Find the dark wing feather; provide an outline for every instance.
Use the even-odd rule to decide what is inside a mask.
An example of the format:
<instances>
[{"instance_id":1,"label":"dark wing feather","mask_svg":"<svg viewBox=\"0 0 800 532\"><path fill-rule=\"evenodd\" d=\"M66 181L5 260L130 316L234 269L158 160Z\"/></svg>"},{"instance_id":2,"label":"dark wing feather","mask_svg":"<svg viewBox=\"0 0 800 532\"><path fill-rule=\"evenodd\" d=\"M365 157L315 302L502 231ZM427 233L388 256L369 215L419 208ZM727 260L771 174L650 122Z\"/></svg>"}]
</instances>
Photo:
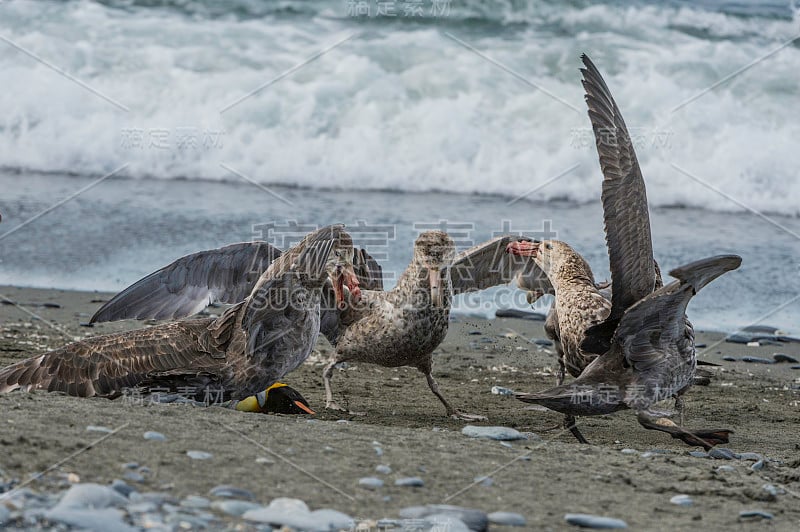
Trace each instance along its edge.
<instances>
[{"instance_id":1,"label":"dark wing feather","mask_svg":"<svg viewBox=\"0 0 800 532\"><path fill-rule=\"evenodd\" d=\"M220 369L222 362L209 355L216 350L206 331L210 318L165 324L155 327L96 337L73 343L54 351L25 360L0 370L0 393L20 389L24 390L41 389L83 396L118 396L124 388L154 386L174 387L174 385L191 383L193 378L213 374Z\"/></svg>"},{"instance_id":2,"label":"dark wing feather","mask_svg":"<svg viewBox=\"0 0 800 532\"><path fill-rule=\"evenodd\" d=\"M618 322L626 309L653 291L656 283L656 276L645 185L632 143L621 113L599 71L585 54L582 59L586 68L582 70L588 112L594 132L602 171L604 176L602 192L606 238L609 254L613 288L612 307L609 321Z\"/></svg>"},{"instance_id":3,"label":"dark wing feather","mask_svg":"<svg viewBox=\"0 0 800 532\"><path fill-rule=\"evenodd\" d=\"M505 251L509 243L519 240L517 236L500 236L466 250L458 254L450 267L450 276L452 283L454 295L467 292L481 290L498 285L507 284L516 279L521 288L531 291L538 290L545 293L552 293L552 286L543 271L529 257L517 256Z\"/></svg>"},{"instance_id":4,"label":"dark wing feather","mask_svg":"<svg viewBox=\"0 0 800 532\"><path fill-rule=\"evenodd\" d=\"M692 362L684 357L687 350L693 357L694 345L686 345L687 324L685 314L686 308L690 300L699 290L724 273L738 268L742 259L735 255L722 255L700 260L671 271L670 275L678 279L641 300L626 311L614 335L614 347L621 350L627 364L633 367L637 383L652 387L656 385L668 396L677 390L669 390L670 385L681 389L686 383L676 384L678 375L690 381L693 368L688 372L685 365Z\"/></svg>"},{"instance_id":5,"label":"dark wing feather","mask_svg":"<svg viewBox=\"0 0 800 532\"><path fill-rule=\"evenodd\" d=\"M361 290L383 290L382 268L379 263L362 248L357 248L354 254L353 265L355 273L358 278Z\"/></svg>"},{"instance_id":6,"label":"dark wing feather","mask_svg":"<svg viewBox=\"0 0 800 532\"><path fill-rule=\"evenodd\" d=\"M91 323L127 319L158 319L181 318L193 315L212 303L238 303L249 295L260 276L282 252L266 242L245 242L187 255L138 281L118 294L99 309L91 319Z\"/></svg>"}]
</instances>

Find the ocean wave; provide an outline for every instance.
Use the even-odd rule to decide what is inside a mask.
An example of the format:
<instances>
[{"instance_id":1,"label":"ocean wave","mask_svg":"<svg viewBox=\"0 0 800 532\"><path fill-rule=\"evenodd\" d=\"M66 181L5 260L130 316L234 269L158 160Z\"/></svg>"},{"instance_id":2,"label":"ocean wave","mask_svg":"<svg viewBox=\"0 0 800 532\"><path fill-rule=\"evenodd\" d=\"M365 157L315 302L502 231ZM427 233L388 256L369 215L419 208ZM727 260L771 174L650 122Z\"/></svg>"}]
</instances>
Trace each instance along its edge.
<instances>
[{"instance_id":1,"label":"ocean wave","mask_svg":"<svg viewBox=\"0 0 800 532\"><path fill-rule=\"evenodd\" d=\"M226 180L325 188L415 191L449 190L543 201L560 199L582 203L596 199L599 168L579 83L579 53L586 51L602 69L626 117L648 185L649 200L656 206L682 205L714 210L755 210L798 215L800 150L795 149L800 127L792 112L799 105L796 81L800 55L795 37L797 17L772 16L769 8L756 17L698 8L683 3L634 5L525 2L459 3L441 22L378 25L347 14L347 4L238 2L225 13L219 2L161 2L162 9L146 9L134 1L96 3L81 1L64 4L2 2L0 61L6 80L0 99L0 166L25 171L102 175L128 163L124 176ZM508 32L470 23L475 19L519 26Z\"/></svg>"}]
</instances>

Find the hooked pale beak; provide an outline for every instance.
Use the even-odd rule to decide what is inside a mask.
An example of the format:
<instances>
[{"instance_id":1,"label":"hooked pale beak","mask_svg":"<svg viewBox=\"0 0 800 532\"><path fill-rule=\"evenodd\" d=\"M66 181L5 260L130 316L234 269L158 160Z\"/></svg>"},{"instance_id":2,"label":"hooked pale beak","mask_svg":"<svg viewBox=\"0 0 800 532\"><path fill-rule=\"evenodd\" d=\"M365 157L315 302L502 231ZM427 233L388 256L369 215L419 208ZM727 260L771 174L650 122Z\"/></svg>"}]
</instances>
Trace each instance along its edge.
<instances>
[{"instance_id":1,"label":"hooked pale beak","mask_svg":"<svg viewBox=\"0 0 800 532\"><path fill-rule=\"evenodd\" d=\"M540 242L532 241L518 241L509 243L506 248L506 252L516 255L521 256L531 257L535 258L539 250Z\"/></svg>"},{"instance_id":2,"label":"hooked pale beak","mask_svg":"<svg viewBox=\"0 0 800 532\"><path fill-rule=\"evenodd\" d=\"M337 272L333 284L337 308L344 310L347 306L345 299L344 287L347 286L354 303L359 303L361 296L358 279L354 272L352 264L341 264L336 267Z\"/></svg>"},{"instance_id":3,"label":"hooked pale beak","mask_svg":"<svg viewBox=\"0 0 800 532\"><path fill-rule=\"evenodd\" d=\"M430 292L432 304L436 307L443 307L443 295L441 287L441 277L439 268L429 268L429 276Z\"/></svg>"}]
</instances>

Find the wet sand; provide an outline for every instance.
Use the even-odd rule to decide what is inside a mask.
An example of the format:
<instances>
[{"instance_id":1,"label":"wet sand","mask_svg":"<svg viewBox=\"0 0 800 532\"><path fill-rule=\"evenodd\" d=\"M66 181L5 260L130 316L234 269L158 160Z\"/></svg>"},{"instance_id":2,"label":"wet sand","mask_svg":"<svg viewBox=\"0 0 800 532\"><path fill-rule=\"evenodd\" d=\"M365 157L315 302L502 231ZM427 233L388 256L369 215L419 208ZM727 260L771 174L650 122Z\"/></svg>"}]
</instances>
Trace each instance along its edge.
<instances>
[{"instance_id":1,"label":"wet sand","mask_svg":"<svg viewBox=\"0 0 800 532\"><path fill-rule=\"evenodd\" d=\"M710 386L695 386L686 396L686 426L734 429L729 447L737 452L760 452L768 461L761 471L753 471L749 460L716 460L689 456L690 448L664 434L642 429L630 412L579 420L579 426L592 445L581 445L561 430L546 430L562 421L558 413L530 409L512 398L491 394L493 385L520 391L539 391L554 384L555 353L529 340L545 337L541 322L515 319L457 319L436 354L434 373L444 394L461 410L490 417L482 424L507 426L537 435L506 446L497 441L469 439L459 432L466 423L449 419L417 370L354 364L336 371L333 382L337 401L362 416L325 411L321 371L331 349L323 339L308 362L285 380L307 397L318 416L311 418L240 413L224 408L148 404L129 400L83 399L44 393L0 395L0 482L24 481L105 435L85 430L89 424L122 429L27 485L35 491L57 491L73 480L106 484L123 475L122 463L135 461L150 469L139 491L165 491L179 498L190 494L205 495L214 485L229 484L253 491L262 504L278 496L302 498L312 508L331 507L363 520L397 517L402 507L443 502L482 510L522 512L530 530L565 529L565 513L589 513L624 519L633 530L748 529L767 525L776 530L798 530L800 524L800 371L788 362L772 365L722 361L723 355L769 357L778 351L800 359L800 343L752 347L724 342L723 333L698 333L701 359L718 363ZM110 294L0 287L0 295L21 305L0 304L0 365L4 366L79 338L147 325L136 322L81 326ZM741 510L762 509L775 515L770 522L739 518ZM376 491L358 487L359 478L382 477L386 485ZM394 486L396 477L422 477L425 486L414 488ZM695 503L688 507L669 504L671 496L688 493ZM210 460L191 460L185 451L200 450L214 454ZM144 431L161 431L168 441L145 441ZM491 473L492 485L475 485L463 492L477 478ZM391 465L390 475L374 472L378 464ZM763 486L773 484L778 495Z\"/></svg>"}]
</instances>

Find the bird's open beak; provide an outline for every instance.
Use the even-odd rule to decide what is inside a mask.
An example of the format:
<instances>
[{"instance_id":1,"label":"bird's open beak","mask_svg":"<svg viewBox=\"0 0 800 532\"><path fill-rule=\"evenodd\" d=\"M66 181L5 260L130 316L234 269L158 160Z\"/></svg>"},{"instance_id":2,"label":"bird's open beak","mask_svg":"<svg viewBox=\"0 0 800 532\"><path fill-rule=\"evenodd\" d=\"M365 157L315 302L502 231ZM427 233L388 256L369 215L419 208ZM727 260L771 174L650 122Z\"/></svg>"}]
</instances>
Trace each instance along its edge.
<instances>
[{"instance_id":1,"label":"bird's open beak","mask_svg":"<svg viewBox=\"0 0 800 532\"><path fill-rule=\"evenodd\" d=\"M316 413L306 405L301 402L296 400L294 403L296 406L305 412L311 415L315 415Z\"/></svg>"},{"instance_id":2,"label":"bird's open beak","mask_svg":"<svg viewBox=\"0 0 800 532\"><path fill-rule=\"evenodd\" d=\"M536 257L539 250L540 242L532 241L518 241L509 243L506 248L506 252L519 256Z\"/></svg>"},{"instance_id":3,"label":"bird's open beak","mask_svg":"<svg viewBox=\"0 0 800 532\"><path fill-rule=\"evenodd\" d=\"M439 268L429 268L429 276L430 292L432 304L436 307L443 307L443 296L441 286L441 277Z\"/></svg>"},{"instance_id":4,"label":"bird's open beak","mask_svg":"<svg viewBox=\"0 0 800 532\"><path fill-rule=\"evenodd\" d=\"M361 296L358 279L351 264L346 263L337 265L336 270L337 272L333 281L333 285L337 307L342 310L347 307L347 303L345 297L344 287L347 286L354 303L359 303Z\"/></svg>"}]
</instances>

